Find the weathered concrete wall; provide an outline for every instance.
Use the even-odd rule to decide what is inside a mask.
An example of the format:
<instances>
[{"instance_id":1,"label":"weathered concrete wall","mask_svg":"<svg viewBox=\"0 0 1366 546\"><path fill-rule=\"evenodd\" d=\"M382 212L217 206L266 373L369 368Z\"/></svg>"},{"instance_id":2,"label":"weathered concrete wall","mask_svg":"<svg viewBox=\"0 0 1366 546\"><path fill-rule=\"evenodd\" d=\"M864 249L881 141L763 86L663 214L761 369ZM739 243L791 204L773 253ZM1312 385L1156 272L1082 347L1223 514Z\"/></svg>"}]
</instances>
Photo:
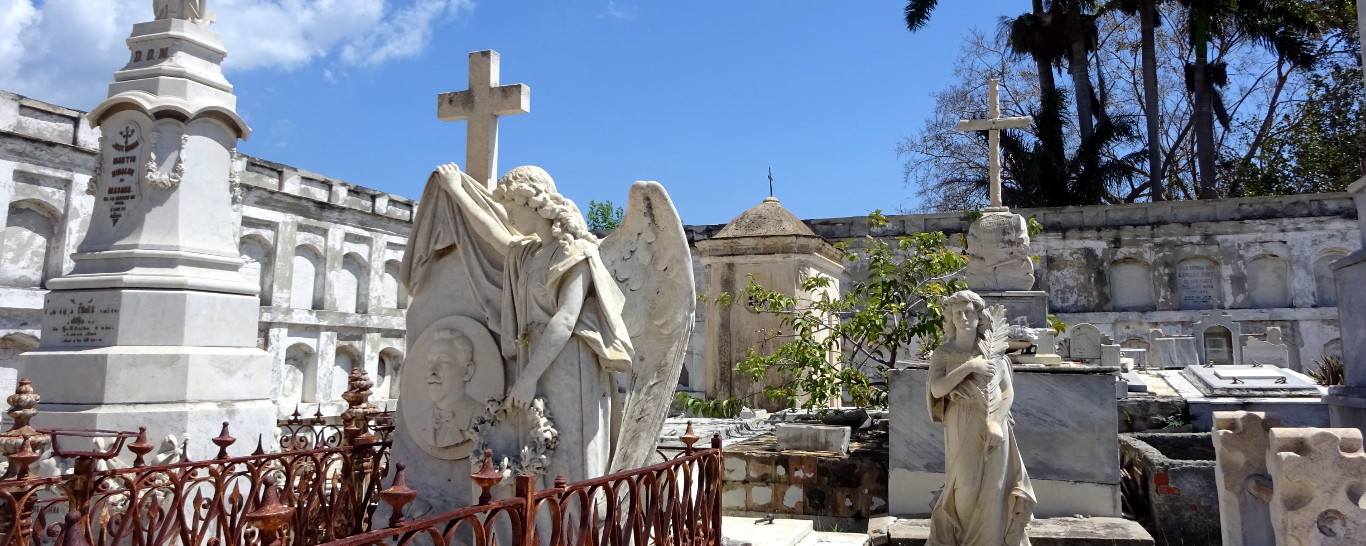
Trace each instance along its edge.
<instances>
[{"instance_id":1,"label":"weathered concrete wall","mask_svg":"<svg viewBox=\"0 0 1366 546\"><path fill-rule=\"evenodd\" d=\"M723 510L730 515L776 515L784 517L818 518L822 526L837 523L849 528L888 511L887 447L886 432L868 431L855 436L848 455L816 452L778 451L774 434L768 434L725 448Z\"/></svg>"},{"instance_id":2,"label":"weathered concrete wall","mask_svg":"<svg viewBox=\"0 0 1366 546\"><path fill-rule=\"evenodd\" d=\"M1126 503L1138 519L1152 534L1158 545L1219 544L1221 540L1219 505L1215 474L1214 450L1209 433L1139 433L1119 435L1121 467L1125 473L1124 494Z\"/></svg>"}]
</instances>

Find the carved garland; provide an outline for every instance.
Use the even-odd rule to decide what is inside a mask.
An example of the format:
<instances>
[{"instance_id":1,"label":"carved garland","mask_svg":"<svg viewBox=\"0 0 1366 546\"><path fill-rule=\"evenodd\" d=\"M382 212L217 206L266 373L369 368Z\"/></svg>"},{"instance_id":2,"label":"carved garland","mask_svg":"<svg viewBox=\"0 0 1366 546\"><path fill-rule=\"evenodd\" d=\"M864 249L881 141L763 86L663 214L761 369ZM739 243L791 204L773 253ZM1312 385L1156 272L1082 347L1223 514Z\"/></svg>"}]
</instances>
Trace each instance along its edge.
<instances>
[{"instance_id":1,"label":"carved garland","mask_svg":"<svg viewBox=\"0 0 1366 546\"><path fill-rule=\"evenodd\" d=\"M93 196L98 194L98 183L102 175L104 159L104 138L102 135L97 138L97 153L95 159L95 165L85 189L85 194Z\"/></svg>"},{"instance_id":2,"label":"carved garland","mask_svg":"<svg viewBox=\"0 0 1366 546\"><path fill-rule=\"evenodd\" d=\"M150 141L148 160L144 167L146 182L159 189L168 190L176 188L180 183L185 172L184 159L184 151L188 141L188 134L181 134L180 146L177 152L177 159L170 173L166 174L159 172L157 163L156 146L160 136L160 131L152 131Z\"/></svg>"},{"instance_id":3,"label":"carved garland","mask_svg":"<svg viewBox=\"0 0 1366 546\"><path fill-rule=\"evenodd\" d=\"M486 438L494 425L504 424L521 413L522 424L529 433L530 440L522 446L516 459L495 452L495 466L506 480L513 476L527 474L539 477L546 475L550 459L558 445L559 432L547 412L544 398L535 398L527 409L521 410L513 408L501 400L488 400L483 414L475 418L472 428L477 438L477 447L470 458L474 470L482 467L484 449L492 449Z\"/></svg>"},{"instance_id":4,"label":"carved garland","mask_svg":"<svg viewBox=\"0 0 1366 546\"><path fill-rule=\"evenodd\" d=\"M241 204L244 191L241 185L239 173L236 166L240 156L236 148L231 148L231 156L228 179L230 195L232 204L236 205Z\"/></svg>"}]
</instances>

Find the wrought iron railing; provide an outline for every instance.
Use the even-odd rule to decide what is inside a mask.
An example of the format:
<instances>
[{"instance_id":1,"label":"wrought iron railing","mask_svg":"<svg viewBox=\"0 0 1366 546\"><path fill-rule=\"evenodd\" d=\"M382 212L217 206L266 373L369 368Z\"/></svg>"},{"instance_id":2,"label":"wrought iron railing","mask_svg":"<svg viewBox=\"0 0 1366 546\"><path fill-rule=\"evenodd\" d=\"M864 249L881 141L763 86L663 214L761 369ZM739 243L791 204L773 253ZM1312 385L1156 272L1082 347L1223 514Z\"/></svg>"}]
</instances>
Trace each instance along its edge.
<instances>
[{"instance_id":1,"label":"wrought iron railing","mask_svg":"<svg viewBox=\"0 0 1366 546\"><path fill-rule=\"evenodd\" d=\"M417 495L407 487L402 464L398 466L394 485L378 494L393 509L389 527L327 543L326 546L401 545L417 544L489 546L499 544L508 545L717 546L721 544L721 495L723 464L720 436L713 436L710 449L694 450L691 446L697 439L690 429L683 439L690 447L678 450L667 461L634 470L569 484L558 478L553 488L534 491L534 477L527 475L516 476L514 497L490 501L489 488L504 478L492 468L492 454L486 452L484 470L471 476L483 490L480 504L406 522L401 509Z\"/></svg>"},{"instance_id":2,"label":"wrought iron railing","mask_svg":"<svg viewBox=\"0 0 1366 546\"><path fill-rule=\"evenodd\" d=\"M0 546L60 545L65 546L261 545L464 544L477 545L634 545L711 546L720 544L722 455L720 437L713 437L710 449L694 450L698 438L690 428L681 438L687 448L659 450L663 462L635 470L570 484L558 477L551 488L535 491L532 476L514 476L515 494L510 499L490 500L490 489L506 478L492 468L492 454L485 452L485 467L470 478L484 490L478 505L406 522L403 510L419 493L408 487L402 464L396 464L391 487L381 489L389 468L389 440L392 423L367 403L370 382L361 371L353 371L337 445L267 454L259 443L251 456L229 457L228 450L236 443L226 422L213 442L220 449L213 460L189 461L181 451L179 462L147 461L153 447L144 428L138 432L36 429L30 425L39 398L26 378L8 399L15 426L0 435L0 450L9 465L0 480ZM388 525L372 519L381 501L389 506ZM115 468L130 458L131 466Z\"/></svg>"}]
</instances>

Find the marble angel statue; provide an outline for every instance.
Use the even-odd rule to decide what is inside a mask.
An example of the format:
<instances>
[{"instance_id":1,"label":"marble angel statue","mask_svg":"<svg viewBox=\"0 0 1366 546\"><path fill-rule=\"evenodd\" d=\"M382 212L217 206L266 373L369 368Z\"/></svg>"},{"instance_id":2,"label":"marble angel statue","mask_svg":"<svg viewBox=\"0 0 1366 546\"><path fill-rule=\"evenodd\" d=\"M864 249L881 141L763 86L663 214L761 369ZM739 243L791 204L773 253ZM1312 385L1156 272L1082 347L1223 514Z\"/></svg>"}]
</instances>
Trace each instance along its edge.
<instances>
[{"instance_id":1,"label":"marble angel statue","mask_svg":"<svg viewBox=\"0 0 1366 546\"><path fill-rule=\"evenodd\" d=\"M642 465L653 449L682 366L683 351L692 330L695 299L690 255L682 225L665 190L656 182L637 182L631 187L626 215L618 228L602 240L589 231L576 205L559 193L549 174L535 166L517 167L504 176L491 191L450 163L435 171L422 198L401 274L415 300L408 316L410 329L451 312L479 320L494 335L503 358L506 392L493 394L503 410L544 410L558 431L558 448L548 458L542 480L561 474L574 481ZM620 394L616 375L620 374L627 391Z\"/></svg>"},{"instance_id":2,"label":"marble angel statue","mask_svg":"<svg viewBox=\"0 0 1366 546\"><path fill-rule=\"evenodd\" d=\"M1005 353L1009 339L1004 307L987 307L981 297L970 291L960 291L943 299L945 342L931 354L927 390L931 417L945 427L945 485L933 509L929 546L1028 546L1025 528L1031 520L1035 497L1016 442L1010 410L1014 397L1012 370Z\"/></svg>"}]
</instances>

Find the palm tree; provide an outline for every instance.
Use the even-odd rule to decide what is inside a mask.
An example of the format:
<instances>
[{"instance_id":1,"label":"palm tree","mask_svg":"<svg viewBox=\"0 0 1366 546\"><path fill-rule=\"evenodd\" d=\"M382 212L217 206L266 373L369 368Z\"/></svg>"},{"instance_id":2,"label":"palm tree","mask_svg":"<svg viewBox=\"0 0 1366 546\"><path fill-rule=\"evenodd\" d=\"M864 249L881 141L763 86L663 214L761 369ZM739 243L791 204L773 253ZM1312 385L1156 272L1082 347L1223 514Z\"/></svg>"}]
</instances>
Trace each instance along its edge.
<instances>
[{"instance_id":1,"label":"palm tree","mask_svg":"<svg viewBox=\"0 0 1366 546\"><path fill-rule=\"evenodd\" d=\"M938 0L908 0L907 4L904 10L905 22L909 31L913 32L917 31L927 24L930 16L930 12L937 6Z\"/></svg>"},{"instance_id":2,"label":"palm tree","mask_svg":"<svg viewBox=\"0 0 1366 546\"><path fill-rule=\"evenodd\" d=\"M1072 79L1076 102L1078 135L1083 140L1089 139L1094 130L1093 118L1103 118L1090 79L1089 54L1097 45L1093 11L1096 2L1087 0L1042 0L1033 0L1033 11L1002 23L1002 29L1012 53L1031 56L1038 65L1042 94L1055 87L1051 70L1065 59Z\"/></svg>"},{"instance_id":3,"label":"palm tree","mask_svg":"<svg viewBox=\"0 0 1366 546\"><path fill-rule=\"evenodd\" d=\"M1155 29L1160 23L1157 4L1163 0L1119 0L1116 4L1117 9L1130 15L1137 14L1140 20L1141 56L1145 115L1147 126L1150 197L1151 201L1160 201L1165 199L1162 154L1159 138L1161 122L1161 114L1159 106L1155 36Z\"/></svg>"},{"instance_id":4,"label":"palm tree","mask_svg":"<svg viewBox=\"0 0 1366 546\"><path fill-rule=\"evenodd\" d=\"M1192 119L1196 148L1196 165L1199 178L1199 199L1218 198L1215 170L1216 155L1213 124L1215 115L1219 115L1221 123L1227 126L1227 115L1214 88L1221 80L1226 82L1226 64L1218 59L1211 63L1209 45L1217 37L1240 36L1266 48L1269 52L1298 67L1309 68L1314 64L1313 46L1310 37L1320 32L1317 17L1311 5L1303 0L1181 0L1189 12L1189 31L1195 55L1194 62L1187 65L1188 89L1191 93L1194 108Z\"/></svg>"}]
</instances>

